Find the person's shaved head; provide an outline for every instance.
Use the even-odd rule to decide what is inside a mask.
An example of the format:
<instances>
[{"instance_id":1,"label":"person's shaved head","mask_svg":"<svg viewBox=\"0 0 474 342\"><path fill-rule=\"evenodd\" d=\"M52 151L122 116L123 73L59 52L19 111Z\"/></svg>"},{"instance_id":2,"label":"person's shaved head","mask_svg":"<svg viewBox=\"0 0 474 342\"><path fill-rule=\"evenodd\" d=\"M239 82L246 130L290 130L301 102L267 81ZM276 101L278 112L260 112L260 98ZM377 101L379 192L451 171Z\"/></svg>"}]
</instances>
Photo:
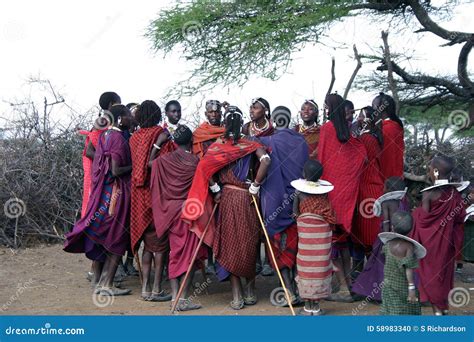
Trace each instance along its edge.
<instances>
[{"instance_id":1,"label":"person's shaved head","mask_svg":"<svg viewBox=\"0 0 474 342\"><path fill-rule=\"evenodd\" d=\"M432 159L431 164L432 169L437 169L439 172L439 177L442 179L448 179L455 166L455 164L454 159L443 155L439 155L437 156L436 156Z\"/></svg>"}]
</instances>

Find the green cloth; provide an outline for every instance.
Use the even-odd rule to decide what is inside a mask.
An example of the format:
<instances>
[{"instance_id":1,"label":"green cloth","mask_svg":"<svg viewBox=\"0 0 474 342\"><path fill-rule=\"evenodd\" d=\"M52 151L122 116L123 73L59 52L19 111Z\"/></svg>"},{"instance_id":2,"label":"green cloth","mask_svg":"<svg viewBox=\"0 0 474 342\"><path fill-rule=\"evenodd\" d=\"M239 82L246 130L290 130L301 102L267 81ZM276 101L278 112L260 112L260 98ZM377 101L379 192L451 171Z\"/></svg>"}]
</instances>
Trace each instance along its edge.
<instances>
[{"instance_id":1,"label":"green cloth","mask_svg":"<svg viewBox=\"0 0 474 342\"><path fill-rule=\"evenodd\" d=\"M380 313L383 315L421 315L421 306L419 302L412 304L407 301L408 295L408 282L406 276L406 268L414 269L418 267L418 261L414 255L400 259L395 256L390 252L387 244L383 246L383 252L385 255L384 280L382 291L382 303ZM416 289L418 298L419 298L418 291Z\"/></svg>"},{"instance_id":2,"label":"green cloth","mask_svg":"<svg viewBox=\"0 0 474 342\"><path fill-rule=\"evenodd\" d=\"M463 255L463 260L470 262L474 262L474 222L470 220L467 220L465 224L464 231L464 239L462 255Z\"/></svg>"}]
</instances>

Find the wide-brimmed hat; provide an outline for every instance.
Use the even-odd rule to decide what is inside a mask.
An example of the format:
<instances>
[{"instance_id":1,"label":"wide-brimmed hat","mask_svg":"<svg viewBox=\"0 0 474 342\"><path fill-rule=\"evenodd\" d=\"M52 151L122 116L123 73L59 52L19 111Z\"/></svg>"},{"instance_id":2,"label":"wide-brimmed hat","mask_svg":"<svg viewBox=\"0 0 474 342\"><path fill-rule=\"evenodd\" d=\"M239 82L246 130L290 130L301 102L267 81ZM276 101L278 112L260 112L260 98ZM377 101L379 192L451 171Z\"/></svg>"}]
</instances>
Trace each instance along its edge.
<instances>
[{"instance_id":1,"label":"wide-brimmed hat","mask_svg":"<svg viewBox=\"0 0 474 342\"><path fill-rule=\"evenodd\" d=\"M422 246L419 242L408 237L394 232L383 232L378 234L378 236L382 242L383 243L385 244L390 241L394 239L399 238L407 241L413 244L414 246L414 252L415 256L417 259L421 259L425 257L427 252L425 247Z\"/></svg>"},{"instance_id":2,"label":"wide-brimmed hat","mask_svg":"<svg viewBox=\"0 0 474 342\"><path fill-rule=\"evenodd\" d=\"M470 205L466 210L466 214L464 222L466 222L467 221L469 217L474 216L474 204Z\"/></svg>"},{"instance_id":3,"label":"wide-brimmed hat","mask_svg":"<svg viewBox=\"0 0 474 342\"><path fill-rule=\"evenodd\" d=\"M462 184L461 185L457 187L458 192L462 192L463 191L470 185L470 181L464 181L460 183Z\"/></svg>"},{"instance_id":4,"label":"wide-brimmed hat","mask_svg":"<svg viewBox=\"0 0 474 342\"><path fill-rule=\"evenodd\" d=\"M406 195L407 189L408 188L403 189L405 190L393 191L386 193L378 198L374 203L373 208L373 214L378 217L382 215L382 203L389 200L400 200Z\"/></svg>"},{"instance_id":5,"label":"wide-brimmed hat","mask_svg":"<svg viewBox=\"0 0 474 342\"><path fill-rule=\"evenodd\" d=\"M462 183L460 182L448 182L450 181L446 179L442 179L440 180L436 180L434 185L428 187L421 190L420 192L422 192L445 186L451 186L458 187L462 185Z\"/></svg>"},{"instance_id":6,"label":"wide-brimmed hat","mask_svg":"<svg viewBox=\"0 0 474 342\"><path fill-rule=\"evenodd\" d=\"M334 186L329 182L324 180L320 180L316 182L308 181L304 179L299 179L292 181L291 184L295 189L303 193L312 194L323 194L328 193L334 189Z\"/></svg>"}]
</instances>

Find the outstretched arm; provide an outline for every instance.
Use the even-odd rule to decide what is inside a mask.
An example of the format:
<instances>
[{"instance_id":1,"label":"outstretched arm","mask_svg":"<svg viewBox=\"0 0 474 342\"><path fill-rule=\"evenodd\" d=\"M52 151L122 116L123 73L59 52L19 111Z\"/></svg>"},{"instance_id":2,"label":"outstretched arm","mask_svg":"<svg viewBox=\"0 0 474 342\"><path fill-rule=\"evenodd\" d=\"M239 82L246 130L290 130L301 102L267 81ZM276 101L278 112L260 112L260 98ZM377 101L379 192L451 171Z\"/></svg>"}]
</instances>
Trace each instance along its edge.
<instances>
[{"instance_id":1,"label":"outstretched arm","mask_svg":"<svg viewBox=\"0 0 474 342\"><path fill-rule=\"evenodd\" d=\"M86 157L91 158L89 159L93 160L95 156L95 151L96 151L92 143L92 142L89 141L89 142L86 149Z\"/></svg>"}]
</instances>

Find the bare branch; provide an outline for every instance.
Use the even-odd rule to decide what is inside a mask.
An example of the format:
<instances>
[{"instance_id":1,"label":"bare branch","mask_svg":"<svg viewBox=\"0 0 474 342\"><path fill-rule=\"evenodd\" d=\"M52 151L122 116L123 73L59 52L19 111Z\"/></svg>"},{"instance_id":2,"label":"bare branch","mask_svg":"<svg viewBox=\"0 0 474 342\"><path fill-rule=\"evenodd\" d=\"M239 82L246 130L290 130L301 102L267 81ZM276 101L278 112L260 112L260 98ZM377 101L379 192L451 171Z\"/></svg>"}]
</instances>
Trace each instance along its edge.
<instances>
[{"instance_id":1,"label":"bare branch","mask_svg":"<svg viewBox=\"0 0 474 342\"><path fill-rule=\"evenodd\" d=\"M416 0L406 0L406 2L412 9L416 17L424 29L421 30L428 31L450 42L445 45L453 45L465 42L473 38L473 33L462 32L456 31L450 31L443 28L433 21L428 14L426 10L420 3L420 1Z\"/></svg>"},{"instance_id":2,"label":"bare branch","mask_svg":"<svg viewBox=\"0 0 474 342\"><path fill-rule=\"evenodd\" d=\"M354 53L354 57L357 62L357 63L356 67L351 76L346 87L343 98L346 99L349 92L352 86L352 84L358 72L362 66L361 57L358 53L355 43L353 46Z\"/></svg>"},{"instance_id":3,"label":"bare branch","mask_svg":"<svg viewBox=\"0 0 474 342\"><path fill-rule=\"evenodd\" d=\"M382 31L381 34L384 45L384 55L385 63L387 66L388 75L387 75L389 87L392 93L396 106L396 111L397 115L399 114L400 106L400 102L398 94L396 82L393 76L393 69L390 52L388 41L388 32Z\"/></svg>"},{"instance_id":4,"label":"bare branch","mask_svg":"<svg viewBox=\"0 0 474 342\"><path fill-rule=\"evenodd\" d=\"M331 62L332 63L331 68L331 80L330 85L327 92L327 95L331 93L332 91L333 86L335 82L335 59L333 56Z\"/></svg>"}]
</instances>

